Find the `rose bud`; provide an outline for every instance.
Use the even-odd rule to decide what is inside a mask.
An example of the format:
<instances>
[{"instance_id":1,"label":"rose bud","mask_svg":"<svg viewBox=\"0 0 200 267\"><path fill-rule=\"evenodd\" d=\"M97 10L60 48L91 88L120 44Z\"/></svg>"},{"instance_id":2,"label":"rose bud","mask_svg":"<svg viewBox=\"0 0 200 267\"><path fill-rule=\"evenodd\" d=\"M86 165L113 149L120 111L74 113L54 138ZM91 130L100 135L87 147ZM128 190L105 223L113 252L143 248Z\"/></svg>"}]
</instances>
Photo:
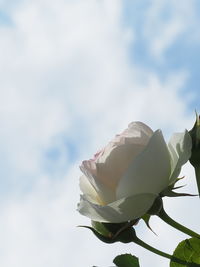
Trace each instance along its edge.
<instances>
[{"instance_id":1,"label":"rose bud","mask_svg":"<svg viewBox=\"0 0 200 267\"><path fill-rule=\"evenodd\" d=\"M193 127L189 132L192 139L192 152L190 160L190 162L193 166L195 169L195 171L197 183L199 194L200 196L200 115L199 117L196 113L196 121Z\"/></svg>"}]
</instances>

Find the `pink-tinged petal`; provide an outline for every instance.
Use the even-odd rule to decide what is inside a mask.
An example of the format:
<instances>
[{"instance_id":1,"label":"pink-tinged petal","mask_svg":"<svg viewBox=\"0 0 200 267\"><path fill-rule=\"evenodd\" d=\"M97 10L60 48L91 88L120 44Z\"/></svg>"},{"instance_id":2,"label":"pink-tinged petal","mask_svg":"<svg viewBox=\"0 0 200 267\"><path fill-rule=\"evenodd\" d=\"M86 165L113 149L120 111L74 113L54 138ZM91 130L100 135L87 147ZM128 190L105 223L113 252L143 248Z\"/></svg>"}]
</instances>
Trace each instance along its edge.
<instances>
[{"instance_id":1,"label":"pink-tinged petal","mask_svg":"<svg viewBox=\"0 0 200 267\"><path fill-rule=\"evenodd\" d=\"M80 203L78 205L78 211L83 215L88 217L92 220L102 222L115 223L126 222L126 221L135 219L139 218L145 214L151 207L157 195L146 193L148 194L143 193L145 194L140 194L127 197L116 201L105 206L101 206L93 203L88 200L84 195L82 196L81 197Z\"/></svg>"},{"instance_id":2,"label":"pink-tinged petal","mask_svg":"<svg viewBox=\"0 0 200 267\"><path fill-rule=\"evenodd\" d=\"M127 129L126 129L120 134L116 135L114 139L110 142L115 145L130 144L143 144L143 145L147 144L149 140L153 134L153 132L150 127L149 127L145 124L141 122L133 122L129 124Z\"/></svg>"},{"instance_id":3,"label":"pink-tinged petal","mask_svg":"<svg viewBox=\"0 0 200 267\"><path fill-rule=\"evenodd\" d=\"M191 155L192 143L191 137L190 136L187 130L184 131L186 132L181 133L177 133L173 134L170 140L168 145L171 158L171 170L170 183L173 183L178 177L179 174L181 170L182 165L184 165L189 159Z\"/></svg>"},{"instance_id":4,"label":"pink-tinged petal","mask_svg":"<svg viewBox=\"0 0 200 267\"><path fill-rule=\"evenodd\" d=\"M117 199L133 195L147 192L151 193L158 194L164 189L168 186L171 169L170 162L170 157L169 152L161 131L157 130L153 135L150 140L144 151L139 154L132 162L129 167L120 181L118 186L116 195Z\"/></svg>"},{"instance_id":5,"label":"pink-tinged petal","mask_svg":"<svg viewBox=\"0 0 200 267\"><path fill-rule=\"evenodd\" d=\"M108 148L105 154L100 157L96 164L97 172L97 179L108 188L111 190L115 191L119 181L131 162L138 154L139 153L144 150L144 146L137 144L126 144L122 145L113 147L109 154L108 153Z\"/></svg>"},{"instance_id":6,"label":"pink-tinged petal","mask_svg":"<svg viewBox=\"0 0 200 267\"><path fill-rule=\"evenodd\" d=\"M99 158L103 151L103 149L100 150L96 153L95 154L93 160L95 161Z\"/></svg>"},{"instance_id":7,"label":"pink-tinged petal","mask_svg":"<svg viewBox=\"0 0 200 267\"><path fill-rule=\"evenodd\" d=\"M149 140L153 134L153 132L151 128L145 124L141 122L133 122L129 124L128 127L121 135L126 137L126 142L130 143L134 143L147 144Z\"/></svg>"},{"instance_id":8,"label":"pink-tinged petal","mask_svg":"<svg viewBox=\"0 0 200 267\"><path fill-rule=\"evenodd\" d=\"M116 200L115 192L106 187L101 181L100 179L97 179L96 175L95 177L95 172L92 173L88 168L88 164L86 164L90 161L84 161L80 167L81 170L87 178L89 182L93 187L97 193L99 197L103 203L108 203L112 202Z\"/></svg>"},{"instance_id":9,"label":"pink-tinged petal","mask_svg":"<svg viewBox=\"0 0 200 267\"><path fill-rule=\"evenodd\" d=\"M84 173L86 173L86 176L91 176L89 175L96 176L97 173L96 164L94 160L90 159L91 160L87 160L83 161L81 166L80 167L81 171Z\"/></svg>"},{"instance_id":10,"label":"pink-tinged petal","mask_svg":"<svg viewBox=\"0 0 200 267\"><path fill-rule=\"evenodd\" d=\"M132 122L125 131L121 134L116 136L114 140L109 143L101 152L96 159L97 177L101 182L103 184L107 187L114 191L116 188L120 179L132 160L144 149L152 135L153 131L146 125L141 122Z\"/></svg>"}]
</instances>

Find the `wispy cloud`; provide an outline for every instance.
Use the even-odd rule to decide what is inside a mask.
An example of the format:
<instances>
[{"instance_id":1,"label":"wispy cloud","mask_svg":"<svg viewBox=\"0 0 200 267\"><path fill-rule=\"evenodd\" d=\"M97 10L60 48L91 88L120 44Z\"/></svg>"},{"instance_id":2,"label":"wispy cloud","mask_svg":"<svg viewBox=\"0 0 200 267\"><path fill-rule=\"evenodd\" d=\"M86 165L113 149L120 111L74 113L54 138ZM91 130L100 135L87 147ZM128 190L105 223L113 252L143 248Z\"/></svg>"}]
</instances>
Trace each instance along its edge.
<instances>
[{"instance_id":1,"label":"wispy cloud","mask_svg":"<svg viewBox=\"0 0 200 267\"><path fill-rule=\"evenodd\" d=\"M198 2L194 0L190 1L167 1L153 0L147 9L146 8L145 21L144 34L149 44L149 49L153 57L157 58L157 60L164 60L165 55L168 50L181 38L183 42L187 42L191 38L193 39L196 34L198 30L196 25L200 23L198 16Z\"/></svg>"}]
</instances>

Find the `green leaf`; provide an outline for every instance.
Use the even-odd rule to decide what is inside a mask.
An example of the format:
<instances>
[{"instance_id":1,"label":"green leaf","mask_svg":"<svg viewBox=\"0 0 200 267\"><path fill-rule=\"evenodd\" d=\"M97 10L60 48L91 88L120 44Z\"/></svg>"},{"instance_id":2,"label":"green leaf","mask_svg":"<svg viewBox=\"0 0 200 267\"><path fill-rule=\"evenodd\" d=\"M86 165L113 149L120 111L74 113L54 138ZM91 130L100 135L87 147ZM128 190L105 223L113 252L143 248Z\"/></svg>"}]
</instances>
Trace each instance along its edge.
<instances>
[{"instance_id":1,"label":"green leaf","mask_svg":"<svg viewBox=\"0 0 200 267\"><path fill-rule=\"evenodd\" d=\"M194 238L189 238L191 239L187 239L179 243L179 244L175 250L173 256L182 260L183 260L189 264L185 265L184 265L176 263L172 261L170 263L170 267L195 267L200 266L200 239Z\"/></svg>"},{"instance_id":2,"label":"green leaf","mask_svg":"<svg viewBox=\"0 0 200 267\"><path fill-rule=\"evenodd\" d=\"M115 263L117 267L140 267L138 258L130 254L123 254L118 256L113 260L114 265Z\"/></svg>"}]
</instances>

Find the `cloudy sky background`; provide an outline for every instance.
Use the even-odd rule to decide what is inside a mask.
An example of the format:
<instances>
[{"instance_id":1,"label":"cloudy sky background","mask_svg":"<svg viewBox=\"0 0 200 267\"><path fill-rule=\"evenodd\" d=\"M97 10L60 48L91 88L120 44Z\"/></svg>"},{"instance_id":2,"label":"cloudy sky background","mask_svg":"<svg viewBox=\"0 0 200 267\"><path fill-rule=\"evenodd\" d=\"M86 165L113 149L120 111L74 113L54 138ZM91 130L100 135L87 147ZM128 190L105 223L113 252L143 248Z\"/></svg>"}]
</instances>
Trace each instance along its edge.
<instances>
[{"instance_id":1,"label":"cloudy sky background","mask_svg":"<svg viewBox=\"0 0 200 267\"><path fill-rule=\"evenodd\" d=\"M0 267L90 267L94 265L101 267L113 266L112 259L120 253L129 252L140 258L141 267L154 266L165 267L169 266L168 261L132 244L121 244L107 245L101 242L85 229L76 228L77 225L89 225L90 221L76 212L76 206L79 199L78 181L80 174L79 166L81 161L89 158L115 135L127 127L129 122L140 120L151 126L154 130L162 128L167 141L172 133L191 128L195 119L194 110L200 111L199 95L200 25L200 4L198 0L143 0L128 1L110 0L25 0L0 0L0 167ZM171 254L178 242L188 237L172 229L158 219L153 217L151 224L158 236L153 235L141 222L136 228L139 237L149 243ZM165 199L165 208L172 217L195 230L200 232L199 198L195 198ZM184 192L197 193L193 168L187 163L181 174L186 175Z\"/></svg>"}]
</instances>

